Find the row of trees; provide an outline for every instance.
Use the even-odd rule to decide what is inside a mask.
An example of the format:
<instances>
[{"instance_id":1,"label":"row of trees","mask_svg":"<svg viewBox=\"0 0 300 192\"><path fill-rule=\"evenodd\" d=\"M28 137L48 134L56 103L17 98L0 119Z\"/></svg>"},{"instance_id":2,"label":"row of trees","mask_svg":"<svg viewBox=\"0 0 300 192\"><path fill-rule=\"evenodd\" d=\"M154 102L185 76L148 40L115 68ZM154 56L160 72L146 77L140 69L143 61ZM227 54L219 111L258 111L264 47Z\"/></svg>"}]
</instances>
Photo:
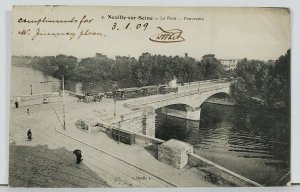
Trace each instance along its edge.
<instances>
[{"instance_id":1,"label":"row of trees","mask_svg":"<svg viewBox=\"0 0 300 192\"><path fill-rule=\"evenodd\" d=\"M175 77L177 78L179 82L187 82L225 77L230 75L228 71L225 71L219 60L212 54L204 55L200 62L186 55L183 57L175 56L153 55L149 53L142 53L137 60L133 57L117 56L113 59L107 57L107 56L97 53L95 57L81 59L80 62L76 57L63 55L40 57L34 59L31 63L33 67L42 71L46 74L59 78L60 78L63 73L66 79L78 81L98 81L102 80L106 81L111 80L116 82L123 87L142 86L167 83Z\"/></svg>"},{"instance_id":2,"label":"row of trees","mask_svg":"<svg viewBox=\"0 0 300 192\"><path fill-rule=\"evenodd\" d=\"M120 87L142 86L169 83L175 76L179 82L187 82L231 76L237 76L237 81L231 85L232 94L237 103L242 105L275 107L284 106L289 108L290 102L290 49L286 54L281 56L275 61L270 61L250 60L244 59L239 62L235 71L226 71L217 58L212 54L204 55L200 61L188 56L187 53L184 57L176 56L154 55L148 53L144 53L140 55L138 59L133 57L117 56L113 59L99 53L94 57L86 58L80 60L73 56L62 55L30 58L13 58L16 64L24 63L24 59L30 61L25 63L42 71L46 74L59 78L64 75L67 80L83 81L87 82L102 81L113 81Z\"/></svg>"},{"instance_id":3,"label":"row of trees","mask_svg":"<svg viewBox=\"0 0 300 192\"><path fill-rule=\"evenodd\" d=\"M289 110L290 106L290 50L288 50L286 54L281 56L275 61L270 61L266 62L257 60L249 60L245 59L238 63L236 70L237 80L231 87L232 94L235 99L238 103L242 105L247 105L248 107L279 108L285 108Z\"/></svg>"},{"instance_id":4,"label":"row of trees","mask_svg":"<svg viewBox=\"0 0 300 192\"><path fill-rule=\"evenodd\" d=\"M275 61L266 61L244 59L239 62L235 71L226 71L217 58L212 54L204 55L200 61L188 56L187 53L184 57L176 56L154 55L147 53L142 53L137 60L135 57L117 56L113 59L99 53L94 57L86 58L80 60L73 56L62 55L41 57L13 57L13 62L16 65L26 64L44 72L45 74L60 78L63 74L67 80L72 80L84 82L107 81L113 81L115 86L124 87L142 86L169 83L175 76L179 82L187 82L233 76L237 76L237 81L231 85L232 95L236 102L242 105L255 106L263 106L271 108L283 106L289 108L290 104L290 49L286 54L281 56Z\"/></svg>"}]
</instances>

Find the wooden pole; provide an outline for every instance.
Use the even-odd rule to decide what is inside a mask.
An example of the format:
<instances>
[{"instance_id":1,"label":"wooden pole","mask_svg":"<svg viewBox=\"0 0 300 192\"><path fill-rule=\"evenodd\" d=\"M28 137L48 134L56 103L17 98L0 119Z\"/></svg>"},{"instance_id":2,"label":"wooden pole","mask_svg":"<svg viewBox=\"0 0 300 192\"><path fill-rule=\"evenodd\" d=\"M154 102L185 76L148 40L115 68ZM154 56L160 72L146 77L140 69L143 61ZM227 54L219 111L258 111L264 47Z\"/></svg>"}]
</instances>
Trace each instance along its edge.
<instances>
[{"instance_id":1,"label":"wooden pole","mask_svg":"<svg viewBox=\"0 0 300 192\"><path fill-rule=\"evenodd\" d=\"M114 97L114 116L116 116L116 99Z\"/></svg>"},{"instance_id":2,"label":"wooden pole","mask_svg":"<svg viewBox=\"0 0 300 192\"><path fill-rule=\"evenodd\" d=\"M65 107L64 92L64 75L62 75L62 87L63 101L63 129L66 130L65 117Z\"/></svg>"}]
</instances>

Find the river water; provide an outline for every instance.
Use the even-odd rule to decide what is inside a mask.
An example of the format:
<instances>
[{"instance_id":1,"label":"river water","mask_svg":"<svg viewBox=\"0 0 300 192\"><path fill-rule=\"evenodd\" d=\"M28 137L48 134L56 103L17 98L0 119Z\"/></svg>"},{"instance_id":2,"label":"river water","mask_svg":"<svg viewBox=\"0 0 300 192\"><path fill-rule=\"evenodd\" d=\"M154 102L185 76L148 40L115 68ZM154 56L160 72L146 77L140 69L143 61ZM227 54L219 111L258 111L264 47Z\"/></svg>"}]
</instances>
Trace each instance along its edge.
<instances>
[{"instance_id":1,"label":"river water","mask_svg":"<svg viewBox=\"0 0 300 192\"><path fill-rule=\"evenodd\" d=\"M290 151L288 118L277 112L271 112L263 114L249 114L246 110L241 107L228 106L206 103L201 106L201 121L192 121L160 114L156 115L156 137L166 140L173 138L192 144L195 147L193 152L245 177L264 185L277 185L282 176L289 172L289 161Z\"/></svg>"},{"instance_id":2,"label":"river water","mask_svg":"<svg viewBox=\"0 0 300 192\"><path fill-rule=\"evenodd\" d=\"M190 121L178 118L158 114L156 118L156 137L166 140L173 138L187 142L194 146L194 153L204 157L233 171L259 183L265 185L274 185L278 184L281 177L289 172L290 140L290 135L288 118L281 113L266 113L262 115L250 114L244 109L240 107L227 106L205 103L201 107L201 121ZM22 95L29 95L32 87L33 94L58 91L61 89L61 81L50 76L45 76L42 72L29 68L11 66L12 75L11 82L11 96ZM112 87L110 82L86 83L67 81L64 86L68 90L80 93L91 91L99 92L110 91Z\"/></svg>"},{"instance_id":3,"label":"river water","mask_svg":"<svg viewBox=\"0 0 300 192\"><path fill-rule=\"evenodd\" d=\"M26 95L30 95L32 90L32 94L55 92L61 90L61 81L58 79L51 76L44 75L42 72L29 67L21 67L11 66L11 72L12 76L11 77L11 96ZM106 92L112 90L111 82L97 82L89 83L83 82L65 81L65 89L71 91L79 93L84 93L89 91L100 92Z\"/></svg>"},{"instance_id":4,"label":"river water","mask_svg":"<svg viewBox=\"0 0 300 192\"><path fill-rule=\"evenodd\" d=\"M26 95L30 95L31 93L31 88L32 90L32 94L46 93L59 91L61 86L61 84L59 80L50 76L44 76L42 72L35 70L32 68L22 67L18 67L12 66L11 69L11 84L10 88L11 96Z\"/></svg>"}]
</instances>

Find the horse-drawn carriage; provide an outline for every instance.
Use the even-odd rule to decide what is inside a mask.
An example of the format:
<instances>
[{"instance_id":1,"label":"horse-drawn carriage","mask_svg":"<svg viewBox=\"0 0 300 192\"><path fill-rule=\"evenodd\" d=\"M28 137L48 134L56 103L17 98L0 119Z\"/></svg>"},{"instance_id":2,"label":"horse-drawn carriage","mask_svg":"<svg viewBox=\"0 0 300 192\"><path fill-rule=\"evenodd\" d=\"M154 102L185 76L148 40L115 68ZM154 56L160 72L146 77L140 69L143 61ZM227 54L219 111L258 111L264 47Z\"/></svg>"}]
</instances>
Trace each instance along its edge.
<instances>
[{"instance_id":1,"label":"horse-drawn carriage","mask_svg":"<svg viewBox=\"0 0 300 192\"><path fill-rule=\"evenodd\" d=\"M111 97L115 99L116 100L123 100L145 96L155 95L160 94L177 93L178 91L178 87L171 87L167 85L152 85L154 86L135 87L131 88L127 88L119 89L115 91L105 93L106 97L111 98Z\"/></svg>"},{"instance_id":2,"label":"horse-drawn carriage","mask_svg":"<svg viewBox=\"0 0 300 192\"><path fill-rule=\"evenodd\" d=\"M159 92L159 94L167 94L172 92L177 93L178 91L178 87L172 87L165 85L161 85L158 90Z\"/></svg>"},{"instance_id":3,"label":"horse-drawn carriage","mask_svg":"<svg viewBox=\"0 0 300 192\"><path fill-rule=\"evenodd\" d=\"M95 95L91 93L87 92L87 93L84 94L86 95L77 95L78 101L79 102L88 102L86 103L95 102L101 102L103 97L104 97L104 94L100 93Z\"/></svg>"},{"instance_id":4,"label":"horse-drawn carriage","mask_svg":"<svg viewBox=\"0 0 300 192\"><path fill-rule=\"evenodd\" d=\"M77 95L78 101L81 102L88 102L86 103L93 102L101 102L103 97L115 99L113 100L124 100L128 99L141 97L146 96L161 94L178 93L178 87L173 87L169 85L152 85L150 86L139 87L125 88L119 89L109 92L101 93L97 93L87 92L83 95Z\"/></svg>"},{"instance_id":5,"label":"horse-drawn carriage","mask_svg":"<svg viewBox=\"0 0 300 192\"><path fill-rule=\"evenodd\" d=\"M129 88L119 89L115 91L112 92L113 94L114 99L119 100L124 100L132 98L136 98L142 96L142 93L140 88L135 87L133 88Z\"/></svg>"}]
</instances>

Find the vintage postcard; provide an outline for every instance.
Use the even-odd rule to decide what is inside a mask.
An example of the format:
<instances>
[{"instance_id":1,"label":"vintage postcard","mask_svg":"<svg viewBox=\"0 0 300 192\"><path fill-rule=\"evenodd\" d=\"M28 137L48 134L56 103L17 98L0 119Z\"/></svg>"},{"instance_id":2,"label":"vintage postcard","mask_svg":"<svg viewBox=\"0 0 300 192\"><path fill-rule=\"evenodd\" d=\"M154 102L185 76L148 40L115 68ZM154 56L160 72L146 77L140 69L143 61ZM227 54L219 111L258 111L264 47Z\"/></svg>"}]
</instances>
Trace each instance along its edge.
<instances>
[{"instance_id":1,"label":"vintage postcard","mask_svg":"<svg viewBox=\"0 0 300 192\"><path fill-rule=\"evenodd\" d=\"M16 187L211 187L236 186L287 186L290 180L290 11L286 8L274 8L138 7L64 6L14 6L12 16L12 53L11 62L9 152L9 186Z\"/></svg>"}]
</instances>

